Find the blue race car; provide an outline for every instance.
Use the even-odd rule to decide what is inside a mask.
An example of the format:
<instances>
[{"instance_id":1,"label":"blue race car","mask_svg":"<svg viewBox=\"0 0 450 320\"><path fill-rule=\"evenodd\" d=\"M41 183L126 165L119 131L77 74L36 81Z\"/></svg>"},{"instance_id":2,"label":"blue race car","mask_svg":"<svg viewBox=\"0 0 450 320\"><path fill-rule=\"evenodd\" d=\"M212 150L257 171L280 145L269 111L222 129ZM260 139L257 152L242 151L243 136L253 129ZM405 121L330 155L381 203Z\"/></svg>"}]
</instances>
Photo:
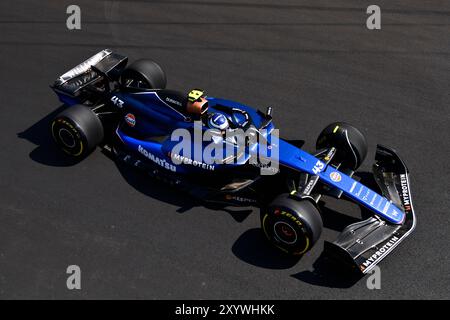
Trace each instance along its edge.
<instances>
[{"instance_id":1,"label":"blue race car","mask_svg":"<svg viewBox=\"0 0 450 320\"><path fill-rule=\"evenodd\" d=\"M371 218L346 226L335 242L325 242L325 252L342 266L347 266L361 274L367 273L413 231L416 222L411 198L408 168L392 149L378 144L373 172L380 190L374 191L352 177L367 155L367 144L364 135L356 128L346 123L338 122L328 125L318 136L315 154L310 154L302 150L300 141L288 141L277 137L270 106L265 112L236 102L207 96L203 90L195 89L187 94L166 89L166 75L158 64L150 60L138 60L129 65L127 57L105 49L59 77L51 87L68 108L55 117L51 124L52 136L59 147L70 156L83 159L99 145L118 159L143 170L151 176L173 185L206 202L235 206L254 206L260 208L262 229L268 240L283 252L294 255L304 255L320 237L323 225L318 202L322 196L345 197L373 212ZM176 132L187 135L187 148L180 148L180 139L173 139ZM212 144L209 160L202 157ZM240 139L236 132L245 132L245 139ZM224 156L216 150L232 150ZM206 133L210 139L203 139Z\"/></svg>"}]
</instances>

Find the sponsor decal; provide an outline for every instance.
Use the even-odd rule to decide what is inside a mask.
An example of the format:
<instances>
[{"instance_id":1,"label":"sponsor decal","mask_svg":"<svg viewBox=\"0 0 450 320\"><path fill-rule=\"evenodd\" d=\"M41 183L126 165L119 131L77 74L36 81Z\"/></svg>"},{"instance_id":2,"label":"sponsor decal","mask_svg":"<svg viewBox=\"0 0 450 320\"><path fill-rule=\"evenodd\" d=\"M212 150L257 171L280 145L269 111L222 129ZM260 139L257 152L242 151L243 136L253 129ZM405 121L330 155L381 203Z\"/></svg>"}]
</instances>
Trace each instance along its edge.
<instances>
[{"instance_id":1,"label":"sponsor decal","mask_svg":"<svg viewBox=\"0 0 450 320\"><path fill-rule=\"evenodd\" d=\"M330 177L332 181L336 182L340 182L342 178L340 174L337 172L332 172L331 174L330 172Z\"/></svg>"},{"instance_id":2,"label":"sponsor decal","mask_svg":"<svg viewBox=\"0 0 450 320\"><path fill-rule=\"evenodd\" d=\"M158 157L151 153L140 145L138 147L138 152L142 154L144 156L149 159L153 162L166 169L171 171L176 172L176 166L171 164L165 160Z\"/></svg>"},{"instance_id":3,"label":"sponsor decal","mask_svg":"<svg viewBox=\"0 0 450 320\"><path fill-rule=\"evenodd\" d=\"M171 97L166 97L166 102L169 102L176 105L181 106L182 106L182 103L173 99L169 98Z\"/></svg>"},{"instance_id":4,"label":"sponsor decal","mask_svg":"<svg viewBox=\"0 0 450 320\"><path fill-rule=\"evenodd\" d=\"M356 194L356 196L358 196L359 197L364 188L363 184L362 186L361 184L360 188Z\"/></svg>"},{"instance_id":5,"label":"sponsor decal","mask_svg":"<svg viewBox=\"0 0 450 320\"><path fill-rule=\"evenodd\" d=\"M312 188L315 184L316 183L316 179L311 179L306 186L303 192L305 194L310 194Z\"/></svg>"},{"instance_id":6,"label":"sponsor decal","mask_svg":"<svg viewBox=\"0 0 450 320\"><path fill-rule=\"evenodd\" d=\"M363 200L366 201L368 200L368 197L370 193L370 189L369 191L368 189L363 197Z\"/></svg>"},{"instance_id":7,"label":"sponsor decal","mask_svg":"<svg viewBox=\"0 0 450 320\"><path fill-rule=\"evenodd\" d=\"M70 128L71 131L75 134L78 139L81 139L81 136L76 128L69 122L63 119L59 118L56 121L56 122L64 125Z\"/></svg>"},{"instance_id":8,"label":"sponsor decal","mask_svg":"<svg viewBox=\"0 0 450 320\"><path fill-rule=\"evenodd\" d=\"M335 148L331 148L327 154L324 158L324 160L328 162L334 155L336 151L336 149Z\"/></svg>"},{"instance_id":9,"label":"sponsor decal","mask_svg":"<svg viewBox=\"0 0 450 320\"><path fill-rule=\"evenodd\" d=\"M255 203L256 203L256 200L248 198L242 197L231 195L226 195L225 198L227 200L232 200L240 202Z\"/></svg>"},{"instance_id":10,"label":"sponsor decal","mask_svg":"<svg viewBox=\"0 0 450 320\"><path fill-rule=\"evenodd\" d=\"M390 249L400 238L396 236L393 236L384 246L380 248L370 257L365 261L362 264L360 268L363 270L370 266L370 265L376 261Z\"/></svg>"},{"instance_id":11,"label":"sponsor decal","mask_svg":"<svg viewBox=\"0 0 450 320\"><path fill-rule=\"evenodd\" d=\"M214 165L204 163L200 161L193 160L187 157L178 154L172 153L169 152L169 157L178 164L185 164L200 168L205 170L214 171L215 167Z\"/></svg>"},{"instance_id":12,"label":"sponsor decal","mask_svg":"<svg viewBox=\"0 0 450 320\"><path fill-rule=\"evenodd\" d=\"M285 211L279 210L280 209L275 209L274 212L275 215L279 215L284 216L290 219L299 226L301 227L302 226L302 222L299 220L293 215L292 214Z\"/></svg>"},{"instance_id":13,"label":"sponsor decal","mask_svg":"<svg viewBox=\"0 0 450 320\"><path fill-rule=\"evenodd\" d=\"M136 123L136 119L134 115L135 114L128 113L127 115L126 113L125 120L126 122L129 126L134 127Z\"/></svg>"},{"instance_id":14,"label":"sponsor decal","mask_svg":"<svg viewBox=\"0 0 450 320\"><path fill-rule=\"evenodd\" d=\"M408 183L406 174L401 174L400 176L401 194L404 208L406 209L404 210L410 211L411 209L411 201L409 193Z\"/></svg>"},{"instance_id":15,"label":"sponsor decal","mask_svg":"<svg viewBox=\"0 0 450 320\"><path fill-rule=\"evenodd\" d=\"M376 206L376 210L377 208L378 210L383 202L384 198L382 197L381 196Z\"/></svg>"}]
</instances>

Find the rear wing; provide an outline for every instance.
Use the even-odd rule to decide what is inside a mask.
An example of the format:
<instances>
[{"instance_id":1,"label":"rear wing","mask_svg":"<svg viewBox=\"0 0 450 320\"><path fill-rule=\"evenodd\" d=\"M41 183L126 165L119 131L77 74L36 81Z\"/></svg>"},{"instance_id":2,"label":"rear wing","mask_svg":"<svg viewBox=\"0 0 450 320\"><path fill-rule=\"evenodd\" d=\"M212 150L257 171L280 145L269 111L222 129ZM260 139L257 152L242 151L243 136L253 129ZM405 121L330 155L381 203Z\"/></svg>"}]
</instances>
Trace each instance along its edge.
<instances>
[{"instance_id":1,"label":"rear wing","mask_svg":"<svg viewBox=\"0 0 450 320\"><path fill-rule=\"evenodd\" d=\"M118 81L121 73L125 67L128 61L128 57L115 53L109 49L104 49L68 71L56 79L54 83L51 87L63 102L71 101L80 102L89 99L89 95L96 92L100 93L104 90L108 90L110 81Z\"/></svg>"}]
</instances>

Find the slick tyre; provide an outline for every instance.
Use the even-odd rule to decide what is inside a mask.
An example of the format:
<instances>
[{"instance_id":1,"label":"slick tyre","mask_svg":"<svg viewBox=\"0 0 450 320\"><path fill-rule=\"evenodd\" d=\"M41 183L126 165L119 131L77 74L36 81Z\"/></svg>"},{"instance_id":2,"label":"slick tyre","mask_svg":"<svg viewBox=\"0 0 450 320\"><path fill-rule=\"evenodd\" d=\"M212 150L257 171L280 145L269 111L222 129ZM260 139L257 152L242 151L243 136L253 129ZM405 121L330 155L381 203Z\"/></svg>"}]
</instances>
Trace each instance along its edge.
<instances>
[{"instance_id":1,"label":"slick tyre","mask_svg":"<svg viewBox=\"0 0 450 320\"><path fill-rule=\"evenodd\" d=\"M166 75L162 68L155 62L151 60L146 59L142 59L134 62L126 68L123 72L121 76L121 81L122 85L130 87L142 88L147 89L164 89L166 86Z\"/></svg>"},{"instance_id":2,"label":"slick tyre","mask_svg":"<svg viewBox=\"0 0 450 320\"><path fill-rule=\"evenodd\" d=\"M350 169L354 171L362 164L367 154L367 150L368 150L366 138L358 129L349 124L342 122L336 122L329 125L324 129L322 131L318 137L316 143L317 150L322 150L320 149L335 147L337 151L332 161L333 165L340 163L342 168Z\"/></svg>"},{"instance_id":3,"label":"slick tyre","mask_svg":"<svg viewBox=\"0 0 450 320\"><path fill-rule=\"evenodd\" d=\"M97 115L88 107L84 105L75 105L70 107L55 117L51 124L51 132L54 140L60 149L71 156L78 158L82 158L84 157L96 148L96 146L102 142L104 135L103 127L101 122Z\"/></svg>"},{"instance_id":4,"label":"slick tyre","mask_svg":"<svg viewBox=\"0 0 450 320\"><path fill-rule=\"evenodd\" d=\"M261 225L264 233L269 242L282 251L291 255L302 255L311 249L319 238L321 234L323 226L322 220L318 210L314 204L307 200L299 200L293 199L287 194L282 194L273 200L268 207L261 210Z\"/></svg>"}]
</instances>

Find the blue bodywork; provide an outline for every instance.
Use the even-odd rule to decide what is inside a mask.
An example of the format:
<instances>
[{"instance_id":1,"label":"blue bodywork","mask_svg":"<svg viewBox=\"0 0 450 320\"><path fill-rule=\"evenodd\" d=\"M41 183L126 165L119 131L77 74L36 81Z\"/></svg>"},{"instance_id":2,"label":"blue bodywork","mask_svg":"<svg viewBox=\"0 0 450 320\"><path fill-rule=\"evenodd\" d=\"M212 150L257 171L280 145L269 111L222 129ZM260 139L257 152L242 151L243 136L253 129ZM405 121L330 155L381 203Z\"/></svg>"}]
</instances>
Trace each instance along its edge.
<instances>
[{"instance_id":1,"label":"blue bodywork","mask_svg":"<svg viewBox=\"0 0 450 320\"><path fill-rule=\"evenodd\" d=\"M330 165L326 166L322 161L302 150L280 139L279 141L280 145L279 148L280 152L279 159L281 165L297 170L306 172L312 175L316 174L317 169L313 172L315 168L323 168L317 173L321 181L330 186L343 191L344 194L356 202L361 204L370 209L387 220L395 224L401 224L404 219L404 212L392 203L386 198L365 186L354 179L336 169Z\"/></svg>"},{"instance_id":2,"label":"blue bodywork","mask_svg":"<svg viewBox=\"0 0 450 320\"><path fill-rule=\"evenodd\" d=\"M231 164L218 164L207 166L200 164L196 166L181 164L177 165L172 162L170 154L175 142L170 139L171 132L178 128L193 129L193 123L186 114L179 110L176 105L163 100L158 93L158 89L139 92L111 92L108 99L123 102L118 104L114 103L123 119L131 113L135 119L135 123L132 128L133 134L129 134L130 128L123 120L116 129L116 134L128 151L138 155L149 163L165 169L168 173L187 174L194 172L217 171L225 171L236 170L236 166L243 164L247 161L253 152L258 152L253 148L248 148L238 161ZM405 213L386 198L330 165L327 165L319 159L282 139L279 139L279 159L280 167L287 167L297 171L302 171L314 175L318 175L322 182L332 187L341 190L346 196L363 205L393 224L401 224L405 217ZM213 112L222 112L223 107L243 110L248 113L255 127L259 128L265 121L265 115L253 108L236 102L207 96L209 104L209 110ZM62 102L70 105L78 102L58 93ZM238 112L232 116L237 123L244 121L241 113ZM163 136L169 136L162 141L155 141L146 137ZM270 142L270 133L275 126L271 123L266 127L268 134L267 138Z\"/></svg>"}]
</instances>

